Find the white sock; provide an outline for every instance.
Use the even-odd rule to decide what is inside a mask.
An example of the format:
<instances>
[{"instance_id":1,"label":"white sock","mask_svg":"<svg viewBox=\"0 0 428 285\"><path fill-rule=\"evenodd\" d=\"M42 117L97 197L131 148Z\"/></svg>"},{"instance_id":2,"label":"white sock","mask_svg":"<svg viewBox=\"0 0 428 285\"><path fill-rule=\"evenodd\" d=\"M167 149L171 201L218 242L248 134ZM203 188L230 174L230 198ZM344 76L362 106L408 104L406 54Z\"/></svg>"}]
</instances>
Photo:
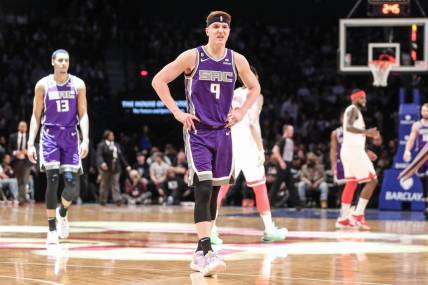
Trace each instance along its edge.
<instances>
[{"instance_id":1,"label":"white sock","mask_svg":"<svg viewBox=\"0 0 428 285\"><path fill-rule=\"evenodd\" d=\"M266 232L275 229L274 223L273 223L271 215L271 212L266 212L268 213L260 214L260 215L264 224Z\"/></svg>"},{"instance_id":2,"label":"white sock","mask_svg":"<svg viewBox=\"0 0 428 285\"><path fill-rule=\"evenodd\" d=\"M368 199L361 198L360 197L356 208L354 212L354 215L364 215L364 212L367 205L369 201Z\"/></svg>"},{"instance_id":3,"label":"white sock","mask_svg":"<svg viewBox=\"0 0 428 285\"><path fill-rule=\"evenodd\" d=\"M350 216L349 215L351 204L347 204L343 203L341 204L340 219L346 219Z\"/></svg>"}]
</instances>

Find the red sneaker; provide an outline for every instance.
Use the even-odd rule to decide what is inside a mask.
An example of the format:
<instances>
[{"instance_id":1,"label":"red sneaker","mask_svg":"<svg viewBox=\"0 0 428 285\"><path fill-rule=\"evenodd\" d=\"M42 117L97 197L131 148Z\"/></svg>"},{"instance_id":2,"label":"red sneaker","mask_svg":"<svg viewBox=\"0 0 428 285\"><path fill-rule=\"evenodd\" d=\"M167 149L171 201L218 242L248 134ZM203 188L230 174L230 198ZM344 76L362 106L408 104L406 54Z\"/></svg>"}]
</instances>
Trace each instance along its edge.
<instances>
[{"instance_id":1,"label":"red sneaker","mask_svg":"<svg viewBox=\"0 0 428 285\"><path fill-rule=\"evenodd\" d=\"M351 215L350 219L350 223L354 225L355 226L359 227L361 229L365 230L369 230L371 229L368 224L364 216L365 215Z\"/></svg>"},{"instance_id":2,"label":"red sneaker","mask_svg":"<svg viewBox=\"0 0 428 285\"><path fill-rule=\"evenodd\" d=\"M351 225L350 219L346 218L342 218L342 219L339 217L336 222L335 227L337 229L343 229L352 228L354 227L352 223Z\"/></svg>"}]
</instances>

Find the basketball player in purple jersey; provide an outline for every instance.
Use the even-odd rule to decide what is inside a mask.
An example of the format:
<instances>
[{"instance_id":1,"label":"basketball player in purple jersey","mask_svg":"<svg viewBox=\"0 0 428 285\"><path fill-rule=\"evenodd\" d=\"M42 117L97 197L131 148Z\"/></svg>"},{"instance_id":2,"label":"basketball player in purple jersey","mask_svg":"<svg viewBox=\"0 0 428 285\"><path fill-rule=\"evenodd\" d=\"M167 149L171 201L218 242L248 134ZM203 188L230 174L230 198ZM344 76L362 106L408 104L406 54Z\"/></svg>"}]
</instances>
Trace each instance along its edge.
<instances>
[{"instance_id":1,"label":"basketball player in purple jersey","mask_svg":"<svg viewBox=\"0 0 428 285\"><path fill-rule=\"evenodd\" d=\"M69 227L67 217L67 210L77 195L77 175L82 173L81 161L88 153L89 135L89 121L87 113L86 88L84 82L79 78L68 73L69 63L69 55L67 51L60 49L53 52L51 62L55 72L39 80L36 85L33 106L33 113L31 118L27 153L31 162L36 163L37 157L34 144L40 125L42 125L40 137L40 170L46 172L47 179L46 204L49 228L46 244L59 244L59 238L67 238L69 234ZM60 173L64 176L64 187L61 198L61 205L57 209L57 195ZM79 136L77 128L78 123L82 134L82 141L79 147Z\"/></svg>"},{"instance_id":2,"label":"basketball player in purple jersey","mask_svg":"<svg viewBox=\"0 0 428 285\"><path fill-rule=\"evenodd\" d=\"M403 160L410 163L411 157L411 151L416 141L416 154L427 144L428 140L428 103L424 103L421 108L421 119L418 121L413 123L410 135L406 144L405 149L403 156ZM417 174L420 178L423 189L423 191L425 202L425 219L428 219L428 160L418 169Z\"/></svg>"},{"instance_id":3,"label":"basketball player in purple jersey","mask_svg":"<svg viewBox=\"0 0 428 285\"><path fill-rule=\"evenodd\" d=\"M239 122L260 94L260 87L257 79L251 71L247 59L242 55L225 47L230 31L231 16L227 13L222 11L213 11L207 16L206 23L207 44L184 52L178 56L175 60L164 67L153 79L152 85L160 98L173 114L176 119L184 125L184 136L190 171L190 184L195 186L195 200L194 219L199 240L198 245L191 264L191 269L202 272L204 276L210 276L226 268L224 261L212 250L210 238L211 229L216 216L216 202L220 185L228 184L233 171L232 142L230 127ZM182 112L177 106L170 93L168 84L184 72L186 81L185 88L188 106L188 113ZM231 109L235 83L238 73L248 90L247 100L241 108Z\"/></svg>"},{"instance_id":4,"label":"basketball player in purple jersey","mask_svg":"<svg viewBox=\"0 0 428 285\"><path fill-rule=\"evenodd\" d=\"M331 132L330 141L330 155L331 169L333 173L334 179L334 184L341 185L345 183L344 171L342 162L340 156L340 152L343 141L343 128L344 127L340 126ZM340 117L340 123L343 124L343 112Z\"/></svg>"}]
</instances>

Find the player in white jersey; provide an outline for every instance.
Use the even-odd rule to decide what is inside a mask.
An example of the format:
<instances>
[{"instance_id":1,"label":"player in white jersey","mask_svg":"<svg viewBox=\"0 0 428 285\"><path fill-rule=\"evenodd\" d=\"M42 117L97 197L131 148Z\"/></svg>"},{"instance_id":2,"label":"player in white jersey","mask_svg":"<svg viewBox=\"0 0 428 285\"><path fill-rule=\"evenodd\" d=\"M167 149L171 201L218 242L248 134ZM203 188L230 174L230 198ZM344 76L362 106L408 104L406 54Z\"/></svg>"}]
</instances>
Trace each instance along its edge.
<instances>
[{"instance_id":1,"label":"player in white jersey","mask_svg":"<svg viewBox=\"0 0 428 285\"><path fill-rule=\"evenodd\" d=\"M260 93L255 103L250 108L242 120L231 128L235 171L235 179L242 171L245 177L247 185L253 189L256 197L256 205L264 224L265 229L262 239L264 241L284 240L288 231L284 228L278 229L272 220L267 192L264 163L264 152L259 121L259 117L263 103L263 97ZM240 108L247 98L248 89L243 86L234 91L232 103L232 108ZM217 201L217 216L222 201L231 185L223 185L220 190ZM222 244L223 242L218 236L217 230L214 222L211 237L211 244ZM258 77L256 69L251 67L252 72Z\"/></svg>"},{"instance_id":2,"label":"player in white jersey","mask_svg":"<svg viewBox=\"0 0 428 285\"><path fill-rule=\"evenodd\" d=\"M349 213L351 204L342 203L341 214L336 224L341 223L367 230L370 229L365 219L364 212L369 200L370 199L377 184L377 176L372 163L365 149L366 141L366 137L374 138L380 135L376 128L366 129L364 120L361 111L366 107L366 93L361 90L354 90L351 95L352 104L346 108L344 113L343 128L343 142L340 155L343 163L346 183L345 188L351 189L352 196L358 184L366 183L362 191L355 211L351 214Z\"/></svg>"}]
</instances>

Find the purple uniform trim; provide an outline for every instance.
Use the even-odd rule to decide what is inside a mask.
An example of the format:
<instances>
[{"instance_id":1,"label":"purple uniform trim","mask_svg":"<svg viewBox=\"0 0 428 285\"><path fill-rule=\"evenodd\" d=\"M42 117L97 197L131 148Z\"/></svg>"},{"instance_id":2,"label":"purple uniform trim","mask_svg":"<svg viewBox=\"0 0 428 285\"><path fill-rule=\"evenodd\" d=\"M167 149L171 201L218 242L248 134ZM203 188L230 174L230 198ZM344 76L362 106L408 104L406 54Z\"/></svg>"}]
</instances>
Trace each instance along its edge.
<instances>
[{"instance_id":1,"label":"purple uniform trim","mask_svg":"<svg viewBox=\"0 0 428 285\"><path fill-rule=\"evenodd\" d=\"M336 152L336 171L337 173L336 178L339 182L344 181L345 177L344 173L344 169L343 164L341 160L340 153L343 141L343 130L342 125L335 130L336 134L337 143Z\"/></svg>"}]
</instances>

